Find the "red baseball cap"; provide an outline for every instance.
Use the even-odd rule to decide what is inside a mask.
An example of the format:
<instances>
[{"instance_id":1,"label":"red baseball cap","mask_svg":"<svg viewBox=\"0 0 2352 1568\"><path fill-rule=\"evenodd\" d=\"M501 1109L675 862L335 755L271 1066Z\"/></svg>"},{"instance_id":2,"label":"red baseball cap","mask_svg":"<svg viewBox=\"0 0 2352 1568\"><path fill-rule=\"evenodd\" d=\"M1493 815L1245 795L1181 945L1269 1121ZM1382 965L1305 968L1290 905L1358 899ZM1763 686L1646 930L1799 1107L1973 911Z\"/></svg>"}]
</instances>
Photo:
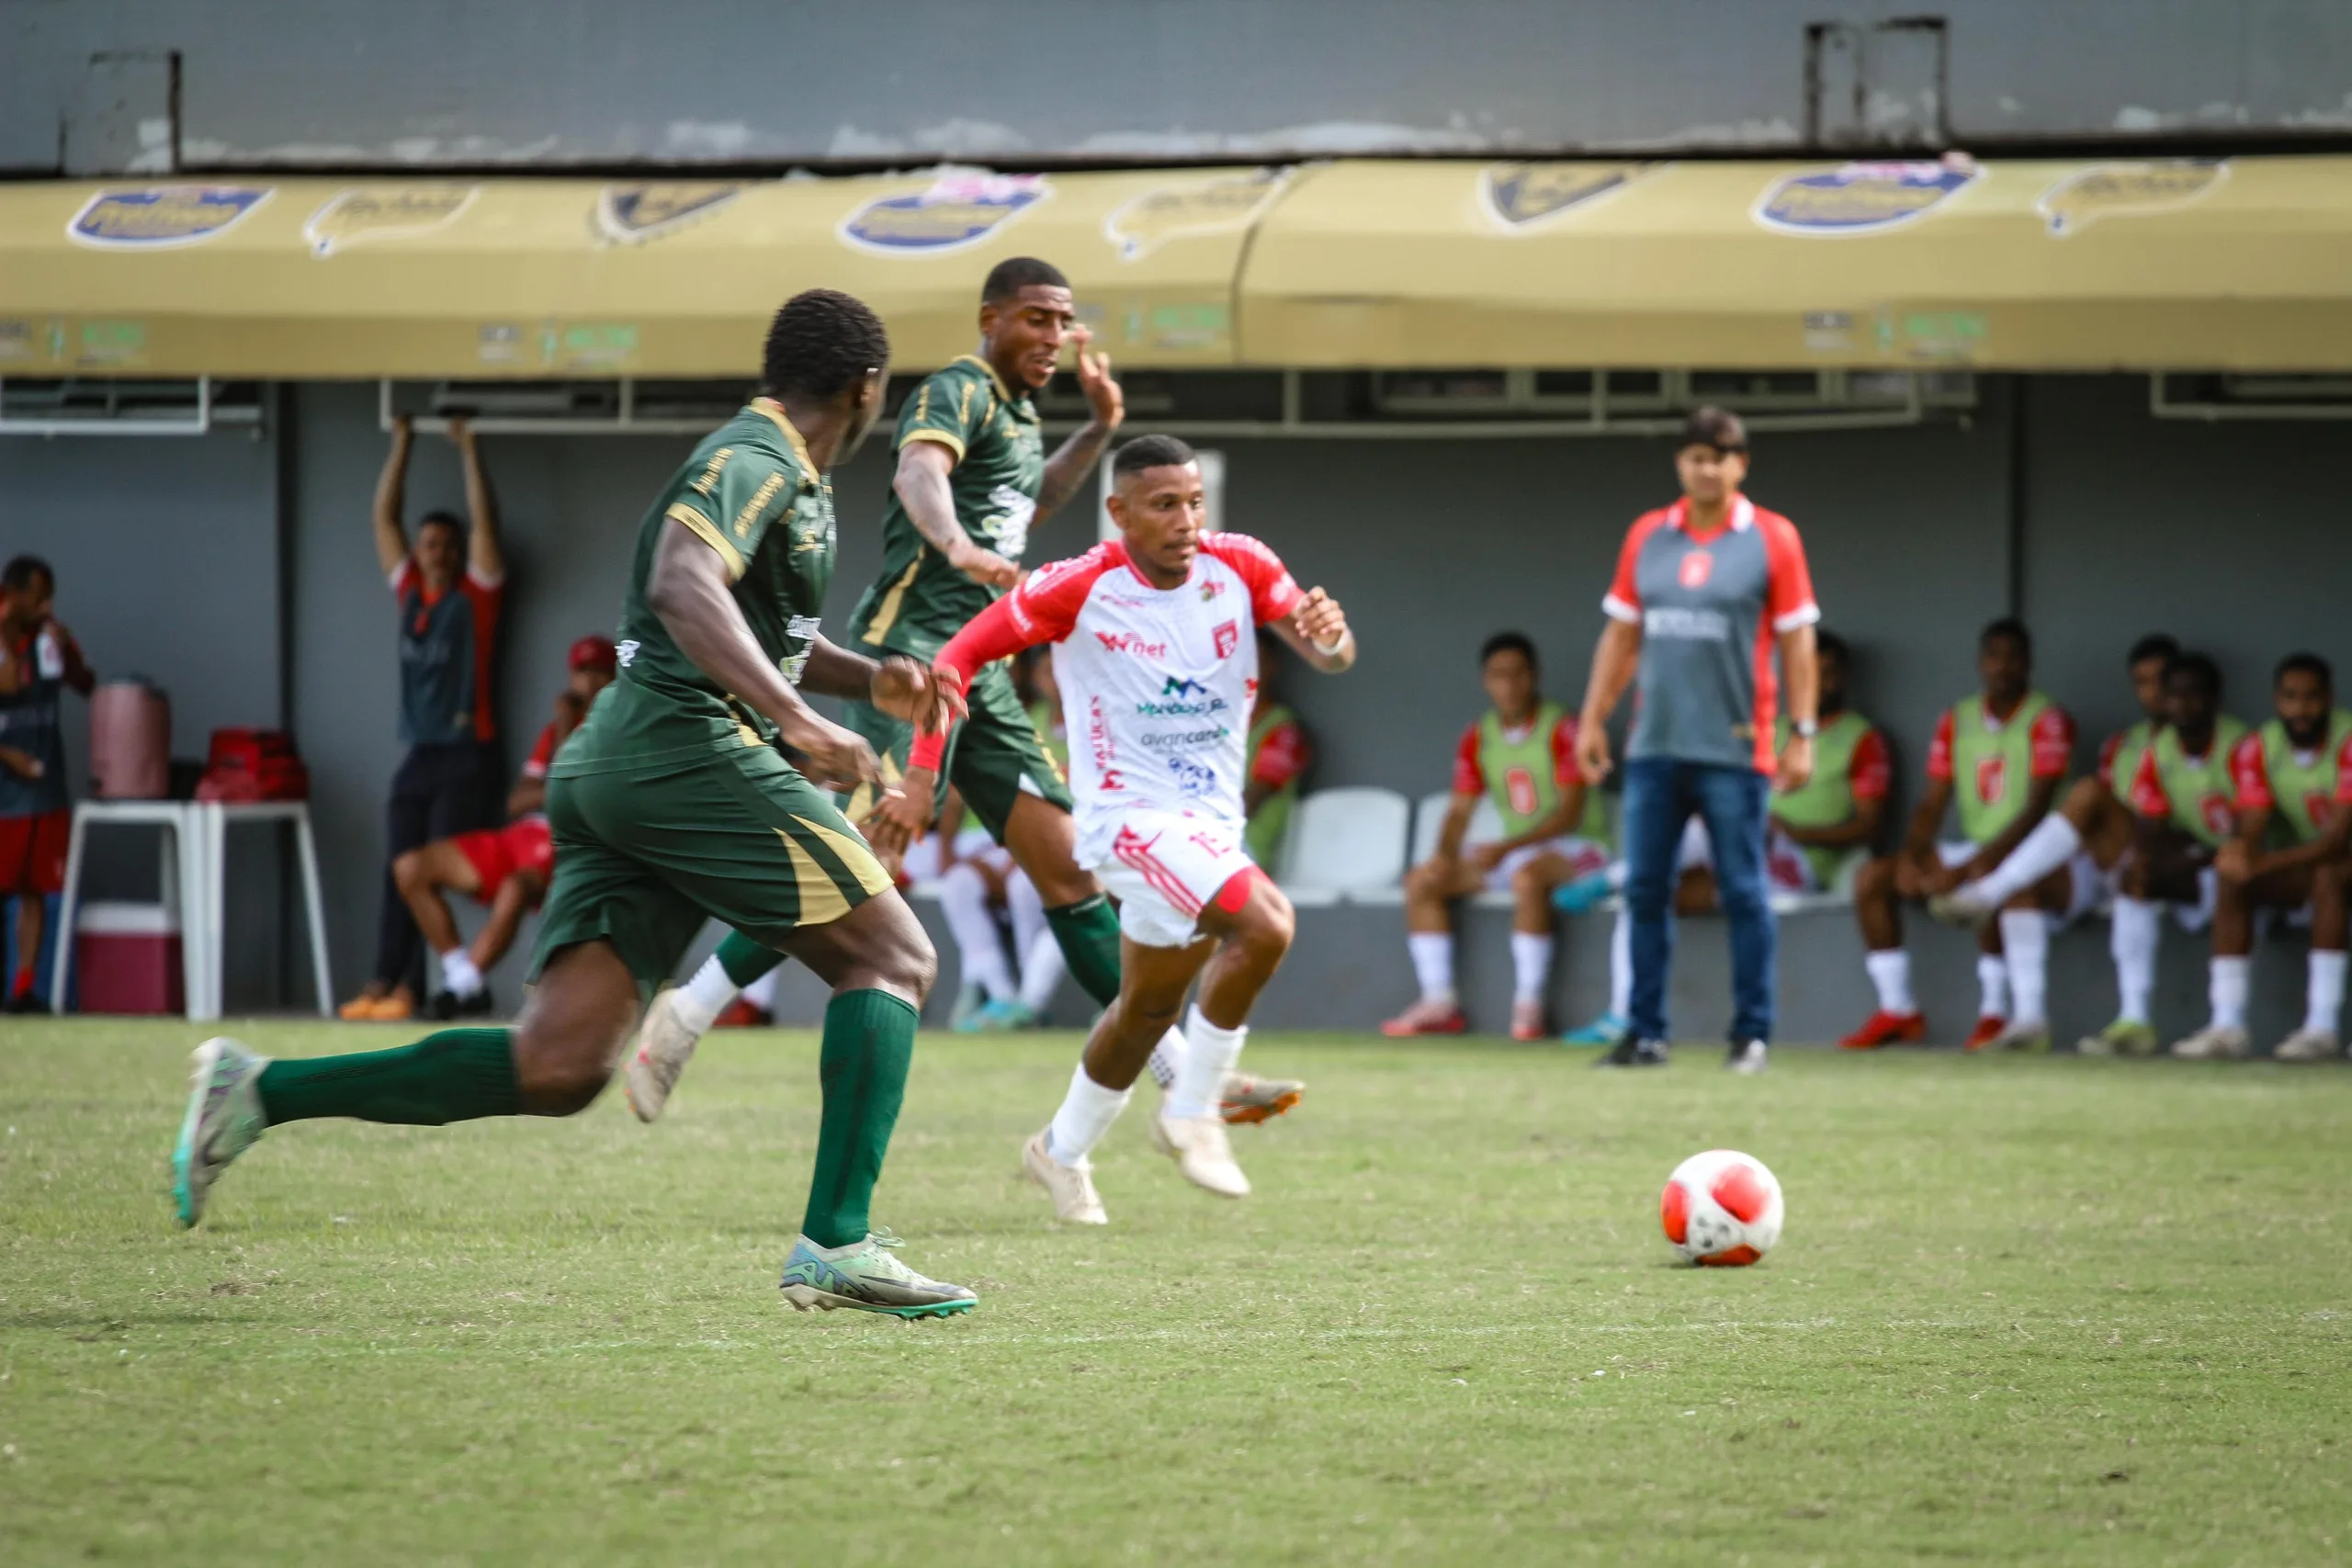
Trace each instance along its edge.
<instances>
[{"instance_id":1,"label":"red baseball cap","mask_svg":"<svg viewBox=\"0 0 2352 1568\"><path fill-rule=\"evenodd\" d=\"M591 670L610 673L616 670L616 653L615 645L609 638L597 635L582 637L572 644L569 651L568 667L571 670Z\"/></svg>"}]
</instances>

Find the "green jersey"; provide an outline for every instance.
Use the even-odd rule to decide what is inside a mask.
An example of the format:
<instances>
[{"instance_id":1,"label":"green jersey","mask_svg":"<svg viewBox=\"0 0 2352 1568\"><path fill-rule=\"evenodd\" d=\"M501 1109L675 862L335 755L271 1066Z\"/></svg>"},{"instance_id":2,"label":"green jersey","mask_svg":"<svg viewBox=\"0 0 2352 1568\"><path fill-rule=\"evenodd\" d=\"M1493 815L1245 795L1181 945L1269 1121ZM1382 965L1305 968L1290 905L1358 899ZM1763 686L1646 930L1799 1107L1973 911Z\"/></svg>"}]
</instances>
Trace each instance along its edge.
<instances>
[{"instance_id":1,"label":"green jersey","mask_svg":"<svg viewBox=\"0 0 2352 1568\"><path fill-rule=\"evenodd\" d=\"M1043 480L1045 458L1040 420L1028 395L1014 396L985 361L968 355L922 380L909 396L899 416L893 451L917 442L936 442L953 456L950 486L956 520L974 543L1016 563L1023 552ZM861 600L850 621L852 636L870 645L907 653L928 662L944 643L999 596L999 591L975 582L923 540L894 491L884 516L884 561L880 575Z\"/></svg>"},{"instance_id":2,"label":"green jersey","mask_svg":"<svg viewBox=\"0 0 2352 1568\"><path fill-rule=\"evenodd\" d=\"M2176 728L2166 728L2150 744L2135 777L2131 804L2141 816L2166 820L2176 829L2208 846L2217 848L2233 832L2235 793L2230 764L2234 750L2248 733L2248 727L2232 716L2216 717L2211 744L2201 757L2188 754Z\"/></svg>"},{"instance_id":3,"label":"green jersey","mask_svg":"<svg viewBox=\"0 0 2352 1568\"><path fill-rule=\"evenodd\" d=\"M2120 800L2128 800L2143 758L2158 727L2154 721L2143 718L2107 740L2102 748L2100 773L2112 794Z\"/></svg>"},{"instance_id":4,"label":"green jersey","mask_svg":"<svg viewBox=\"0 0 2352 1568\"><path fill-rule=\"evenodd\" d=\"M617 678L563 750L552 773L583 773L723 748L774 743L775 726L717 684L684 654L646 600L657 548L665 529L678 524L691 530L721 557L735 602L759 647L797 685L812 644L835 558L836 529L831 488L779 406L763 398L705 439L658 497L640 525L619 629Z\"/></svg>"},{"instance_id":5,"label":"green jersey","mask_svg":"<svg viewBox=\"0 0 2352 1568\"><path fill-rule=\"evenodd\" d=\"M1854 820L1860 799L1885 800L1891 787L1890 761L1883 740L1866 718L1848 709L1821 724L1815 743L1815 765L1809 783L1793 791L1773 793L1770 806L1771 818L1790 826L1805 829L1836 827ZM1843 849L1808 845L1801 847L1820 888L1835 887L1845 862L1854 854L1867 852L1867 845ZM1785 749L1792 731L1788 718L1777 721L1776 748Z\"/></svg>"},{"instance_id":6,"label":"green jersey","mask_svg":"<svg viewBox=\"0 0 2352 1568\"><path fill-rule=\"evenodd\" d=\"M2322 834L2339 800L2346 750L2352 749L2352 714L2339 708L2331 714L2324 738L2317 748L2308 752L2296 750L2282 722L2274 718L2263 725L2256 736L2241 741L2232 761L2236 804L2240 809L2272 809L2294 843L2307 842Z\"/></svg>"},{"instance_id":7,"label":"green jersey","mask_svg":"<svg viewBox=\"0 0 2352 1568\"><path fill-rule=\"evenodd\" d=\"M2046 694L2031 690L2006 719L1995 719L1979 694L1962 700L1944 715L1930 747L1928 767L1929 779L1952 784L1962 837L1981 847L1999 838L2026 809L2034 780L2064 778L2074 743L2073 721Z\"/></svg>"},{"instance_id":8,"label":"green jersey","mask_svg":"<svg viewBox=\"0 0 2352 1568\"><path fill-rule=\"evenodd\" d=\"M1544 702L1526 728L1514 737L1498 712L1489 709L1465 735L1456 760L1454 788L1458 794L1486 794L1498 815L1504 838L1516 838L1557 808L1565 784L1578 779L1575 758L1576 719L1555 703ZM1587 789L1581 818L1568 832L1603 845L1610 840L1606 808L1598 790Z\"/></svg>"}]
</instances>

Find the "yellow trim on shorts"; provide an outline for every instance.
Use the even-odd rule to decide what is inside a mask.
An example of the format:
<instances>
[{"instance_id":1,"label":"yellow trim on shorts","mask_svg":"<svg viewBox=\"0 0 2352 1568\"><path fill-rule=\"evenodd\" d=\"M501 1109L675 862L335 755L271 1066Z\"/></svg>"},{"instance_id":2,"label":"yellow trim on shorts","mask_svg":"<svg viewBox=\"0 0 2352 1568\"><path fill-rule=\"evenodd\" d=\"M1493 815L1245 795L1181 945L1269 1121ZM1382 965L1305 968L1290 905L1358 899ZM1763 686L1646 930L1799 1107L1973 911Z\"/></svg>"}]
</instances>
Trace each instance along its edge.
<instances>
[{"instance_id":1,"label":"yellow trim on shorts","mask_svg":"<svg viewBox=\"0 0 2352 1568\"><path fill-rule=\"evenodd\" d=\"M851 909L847 897L836 883L785 829L777 829L778 836L786 848L797 887L798 908L795 924L803 928L827 924L843 918Z\"/></svg>"},{"instance_id":2,"label":"yellow trim on shorts","mask_svg":"<svg viewBox=\"0 0 2352 1568\"><path fill-rule=\"evenodd\" d=\"M680 501L673 503L665 513L665 517L688 528L721 556L730 581L740 581L747 568L745 558L711 520L691 505Z\"/></svg>"},{"instance_id":3,"label":"yellow trim on shorts","mask_svg":"<svg viewBox=\"0 0 2352 1568\"><path fill-rule=\"evenodd\" d=\"M795 815L794 820L816 835L832 850L869 897L877 896L894 885L892 879L863 840L848 837L820 824Z\"/></svg>"},{"instance_id":4,"label":"yellow trim on shorts","mask_svg":"<svg viewBox=\"0 0 2352 1568\"><path fill-rule=\"evenodd\" d=\"M904 571L887 592L874 616L861 636L869 645L877 644L889 632L901 611L904 595L921 569L928 545L919 545L916 554Z\"/></svg>"}]
</instances>

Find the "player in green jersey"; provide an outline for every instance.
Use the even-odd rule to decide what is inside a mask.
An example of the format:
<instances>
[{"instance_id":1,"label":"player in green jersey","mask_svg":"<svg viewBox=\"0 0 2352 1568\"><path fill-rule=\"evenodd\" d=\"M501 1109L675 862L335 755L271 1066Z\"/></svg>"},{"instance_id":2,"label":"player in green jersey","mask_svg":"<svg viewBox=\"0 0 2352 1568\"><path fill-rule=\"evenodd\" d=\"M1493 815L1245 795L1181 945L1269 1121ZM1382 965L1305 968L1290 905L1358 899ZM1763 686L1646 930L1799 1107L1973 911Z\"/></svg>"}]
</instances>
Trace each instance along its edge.
<instances>
[{"instance_id":1,"label":"player in green jersey","mask_svg":"<svg viewBox=\"0 0 2352 1568\"><path fill-rule=\"evenodd\" d=\"M1960 886L1934 908L1946 917L1982 923L2036 888L2047 908L2064 908L2084 898L2111 897L2110 954L2116 968L2120 1006L2115 1021L2079 1043L2078 1049L2091 1055L2151 1055L2160 1047L2148 1010L2154 990L2161 915L2157 901L2125 890L2125 867L2139 836L2138 817L2130 801L2143 755L2167 721L2166 671L2181 651L2176 639L2160 632L2141 637L2127 653L2127 670L2143 718L2104 741L2097 771L2073 783L2057 807L1990 874ZM2188 891L2173 876L2157 879L2174 893Z\"/></svg>"},{"instance_id":2,"label":"player in green jersey","mask_svg":"<svg viewBox=\"0 0 2352 1568\"><path fill-rule=\"evenodd\" d=\"M1977 661L1983 691L1949 709L1939 721L1927 762L1928 783L1898 853L1865 863L1857 877L1854 901L1879 1007L1861 1028L1840 1043L1849 1049L1868 1049L1924 1037L1926 1022L1911 995L1909 960L1902 942L1900 902L1935 898L1998 866L2047 815L2065 777L2074 742L2074 721L2045 694L2031 687L2031 639L2022 622L2005 617L1987 626L1980 635ZM2026 908L1984 929L1979 940L1980 1016L1966 1048L1979 1050L1997 1041L2028 1048L2048 1038L2042 1017L2048 924L2039 908ZM1962 837L1951 841L1939 839L1947 807L1955 808ZM2018 1003L2013 1019L2008 1003L2014 981Z\"/></svg>"},{"instance_id":3,"label":"player in green jersey","mask_svg":"<svg viewBox=\"0 0 2352 1568\"><path fill-rule=\"evenodd\" d=\"M697 446L642 522L620 626L619 671L550 768L546 805L556 839L555 870L532 966L537 987L513 1029L447 1029L399 1050L276 1063L224 1038L199 1046L174 1170L181 1222L195 1224L221 1170L271 1125L314 1116L426 1125L504 1114L569 1115L591 1105L609 1078L643 1000L673 970L704 919L714 917L799 959L834 988L821 1043L823 1103L814 1179L781 1287L797 1309L847 1307L911 1317L969 1311L975 1293L909 1270L872 1232L868 1208L901 1100L919 1010L936 967L930 942L874 854L821 787L870 784L880 768L866 740L815 714L799 690L865 698L932 728L961 706L917 660L853 654L819 636L818 613L833 565L835 525L827 470L852 452L879 413L887 378L888 337L874 312L847 295L813 289L785 304L766 338L762 397Z\"/></svg>"},{"instance_id":4,"label":"player in green jersey","mask_svg":"<svg viewBox=\"0 0 2352 1568\"><path fill-rule=\"evenodd\" d=\"M2340 1056L2339 1021L2346 987L2347 931L2347 841L2352 840L2352 814L2342 807L2352 796L2352 714L2335 706L2330 666L2317 655L2301 651L2281 660L2274 675L2274 717L2240 742L2231 760L2237 833L2219 847L2212 864L2217 882L2210 983L2213 1015L2204 1030L2174 1046L2176 1055L2240 1057L2251 1048L2244 1020L2256 910L2268 908L2308 919L2311 932L2305 1021L2273 1050L2276 1060L2296 1062L2328 1060Z\"/></svg>"}]
</instances>

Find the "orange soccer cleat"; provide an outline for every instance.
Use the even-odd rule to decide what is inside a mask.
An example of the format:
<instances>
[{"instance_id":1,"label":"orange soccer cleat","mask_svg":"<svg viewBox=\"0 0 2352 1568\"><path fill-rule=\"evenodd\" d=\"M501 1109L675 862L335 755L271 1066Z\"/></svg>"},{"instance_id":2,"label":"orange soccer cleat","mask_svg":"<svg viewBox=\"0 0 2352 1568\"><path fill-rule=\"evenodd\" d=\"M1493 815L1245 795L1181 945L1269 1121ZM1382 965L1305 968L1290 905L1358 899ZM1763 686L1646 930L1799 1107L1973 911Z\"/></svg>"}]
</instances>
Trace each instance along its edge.
<instances>
[{"instance_id":1,"label":"orange soccer cleat","mask_svg":"<svg viewBox=\"0 0 2352 1568\"><path fill-rule=\"evenodd\" d=\"M1881 1010L1874 1012L1857 1031L1841 1040L1840 1047L1849 1050L1871 1050L1891 1044L1917 1043L1925 1038L1926 1021L1921 1012L1895 1013Z\"/></svg>"},{"instance_id":2,"label":"orange soccer cleat","mask_svg":"<svg viewBox=\"0 0 2352 1568\"><path fill-rule=\"evenodd\" d=\"M1432 1034L1461 1034L1467 1031L1466 1019L1455 1004L1424 999L1416 1002L1396 1017L1385 1021L1380 1027L1384 1035L1396 1038Z\"/></svg>"},{"instance_id":3,"label":"orange soccer cleat","mask_svg":"<svg viewBox=\"0 0 2352 1568\"><path fill-rule=\"evenodd\" d=\"M766 1027L772 1022L772 1014L746 998L739 997L718 1014L712 1026L717 1028Z\"/></svg>"},{"instance_id":4,"label":"orange soccer cleat","mask_svg":"<svg viewBox=\"0 0 2352 1568\"><path fill-rule=\"evenodd\" d=\"M1964 1043L1963 1050L1973 1053L1982 1051L2000 1038L2007 1028L2007 1020L2001 1016L1988 1014L1980 1017L1974 1028Z\"/></svg>"}]
</instances>

